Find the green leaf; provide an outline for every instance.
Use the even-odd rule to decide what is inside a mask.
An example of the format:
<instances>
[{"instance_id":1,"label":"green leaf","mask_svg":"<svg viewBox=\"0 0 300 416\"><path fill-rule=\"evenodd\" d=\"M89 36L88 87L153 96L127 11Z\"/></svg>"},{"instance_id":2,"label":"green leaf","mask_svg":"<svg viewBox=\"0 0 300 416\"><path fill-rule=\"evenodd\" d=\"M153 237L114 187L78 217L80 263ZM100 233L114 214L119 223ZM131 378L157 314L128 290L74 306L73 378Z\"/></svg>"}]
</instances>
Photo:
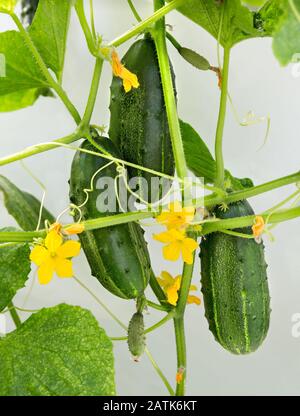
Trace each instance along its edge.
<instances>
[{"instance_id":1,"label":"green leaf","mask_svg":"<svg viewBox=\"0 0 300 416\"><path fill-rule=\"evenodd\" d=\"M210 151L205 143L194 129L187 123L180 121L180 125L186 160L188 168L199 178L204 178L205 183L214 183L216 172L216 163ZM226 187L235 190L252 187L253 183L251 179L247 178L239 179L234 177L227 169L225 172Z\"/></svg>"},{"instance_id":2,"label":"green leaf","mask_svg":"<svg viewBox=\"0 0 300 416\"><path fill-rule=\"evenodd\" d=\"M21 228L26 231L32 231L36 229L38 221L40 209L40 201L30 194L26 192L22 191L6 178L0 174L0 191L2 191L4 195L4 202L9 214L13 216ZM47 209L43 208L42 213L42 219L41 224L44 225L46 219L51 223L55 222L55 219L52 215Z\"/></svg>"},{"instance_id":3,"label":"green leaf","mask_svg":"<svg viewBox=\"0 0 300 416\"><path fill-rule=\"evenodd\" d=\"M1 0L0 7L0 12L11 14L9 13L13 13L15 7L17 2L17 0Z\"/></svg>"},{"instance_id":4,"label":"green leaf","mask_svg":"<svg viewBox=\"0 0 300 416\"><path fill-rule=\"evenodd\" d=\"M288 0L269 0L266 4L259 12L258 15L259 20L262 27L267 33L273 37L273 50L276 57L282 65L286 65L291 62L295 62L299 61L300 47L300 0L286 1Z\"/></svg>"},{"instance_id":5,"label":"green leaf","mask_svg":"<svg viewBox=\"0 0 300 416\"><path fill-rule=\"evenodd\" d=\"M11 93L15 93L18 91L24 91L26 92L35 88L44 88L48 86L45 78L24 42L20 33L16 31L9 31L0 33L0 53L5 57L6 69L6 75L0 78L0 96L6 95Z\"/></svg>"},{"instance_id":6,"label":"green leaf","mask_svg":"<svg viewBox=\"0 0 300 416\"><path fill-rule=\"evenodd\" d=\"M183 5L178 8L181 13L205 29L218 40L221 20L222 22L222 29L220 37L220 43L224 46L231 47L241 41L255 37L258 37L264 35L262 31L256 28L254 24L254 14L246 7L241 4L241 0L186 0Z\"/></svg>"},{"instance_id":7,"label":"green leaf","mask_svg":"<svg viewBox=\"0 0 300 416\"><path fill-rule=\"evenodd\" d=\"M64 65L67 35L69 26L71 8L72 8L74 1L70 0L40 0L39 4L32 23L29 29L30 36L47 66L53 70L59 80L60 80Z\"/></svg>"},{"instance_id":8,"label":"green leaf","mask_svg":"<svg viewBox=\"0 0 300 416\"><path fill-rule=\"evenodd\" d=\"M37 99L41 96L49 96L54 97L50 89L30 89L23 91L19 91L2 96L0 102L0 112L9 112L18 110L33 105Z\"/></svg>"},{"instance_id":9,"label":"green leaf","mask_svg":"<svg viewBox=\"0 0 300 416\"><path fill-rule=\"evenodd\" d=\"M1 244L0 247L0 312L5 309L14 297L18 290L24 287L31 269L31 264L29 259L30 249L28 244ZM5 228L0 231L18 231L14 228Z\"/></svg>"},{"instance_id":10,"label":"green leaf","mask_svg":"<svg viewBox=\"0 0 300 416\"><path fill-rule=\"evenodd\" d=\"M115 394L113 355L112 350L112 343L91 313L83 308L62 304L52 308L44 309L33 315L20 327L0 341L0 396L102 396Z\"/></svg>"},{"instance_id":11,"label":"green leaf","mask_svg":"<svg viewBox=\"0 0 300 416\"><path fill-rule=\"evenodd\" d=\"M214 159L205 143L198 134L189 124L184 122L180 119L180 125L185 155L188 167L197 177L202 177L209 183L213 183L215 178L216 168L216 164Z\"/></svg>"}]
</instances>

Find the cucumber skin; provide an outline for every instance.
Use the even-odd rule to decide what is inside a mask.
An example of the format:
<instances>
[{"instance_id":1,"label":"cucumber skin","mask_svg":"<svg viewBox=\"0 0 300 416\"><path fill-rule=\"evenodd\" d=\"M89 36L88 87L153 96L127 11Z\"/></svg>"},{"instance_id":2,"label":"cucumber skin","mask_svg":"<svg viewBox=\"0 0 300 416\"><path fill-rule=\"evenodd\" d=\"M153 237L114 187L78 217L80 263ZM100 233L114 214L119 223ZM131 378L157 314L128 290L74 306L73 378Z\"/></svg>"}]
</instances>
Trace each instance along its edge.
<instances>
[{"instance_id":1,"label":"cucumber skin","mask_svg":"<svg viewBox=\"0 0 300 416\"><path fill-rule=\"evenodd\" d=\"M268 332L270 317L270 300L266 270L267 266L264 256L264 247L263 243L258 244L254 239L247 239L216 232L203 237L200 247L201 269L201 281L204 300L205 314L209 324L209 328L217 341L227 350L235 354L245 354L255 351L262 343ZM244 200L230 205L228 210L224 212L217 208L214 212L218 218L229 218L254 214L250 204ZM251 226L236 231L252 235Z\"/></svg>"},{"instance_id":2,"label":"cucumber skin","mask_svg":"<svg viewBox=\"0 0 300 416\"><path fill-rule=\"evenodd\" d=\"M140 85L138 89L133 89L125 94L121 79L114 77L111 86L111 97L110 110L111 114L109 136L121 152L125 160L168 175L173 175L175 170L174 159L166 111L156 50L154 42L149 36L135 42L125 55L122 61L125 67L137 75ZM150 190L151 179L155 175L133 168L128 168L129 177L142 177L146 179ZM152 194L141 191L144 198L154 201L161 197L171 184L166 178L163 182L164 190L160 190L159 194ZM176 78L173 74L174 86Z\"/></svg>"},{"instance_id":3,"label":"cucumber skin","mask_svg":"<svg viewBox=\"0 0 300 416\"><path fill-rule=\"evenodd\" d=\"M39 4L39 0L22 0L21 5L22 9L22 13L21 15L22 17L22 21L26 24L30 25L32 22L38 6Z\"/></svg>"},{"instance_id":4,"label":"cucumber skin","mask_svg":"<svg viewBox=\"0 0 300 416\"><path fill-rule=\"evenodd\" d=\"M138 358L144 353L146 345L144 330L145 330L143 314L137 311L132 317L129 323L128 328L128 347L133 357Z\"/></svg>"},{"instance_id":5,"label":"cucumber skin","mask_svg":"<svg viewBox=\"0 0 300 416\"><path fill-rule=\"evenodd\" d=\"M80 235L80 240L93 274L105 288L117 296L127 299L134 299L141 295L149 282L151 268L147 245L144 239L141 227L134 223L128 223L85 232ZM90 189L91 178L99 168L107 164L107 160L100 157L84 153L78 151L75 155L72 165L70 184L70 201L77 205L82 204L86 196L82 189ZM83 220L91 219L113 214L97 211L96 201L101 191L96 189L89 195L88 203L82 208ZM112 142L106 138L97 138L98 144L117 157L119 156ZM98 174L94 181L94 187L99 176L116 177L115 165L110 165ZM82 149L98 151L86 140L82 145Z\"/></svg>"}]
</instances>

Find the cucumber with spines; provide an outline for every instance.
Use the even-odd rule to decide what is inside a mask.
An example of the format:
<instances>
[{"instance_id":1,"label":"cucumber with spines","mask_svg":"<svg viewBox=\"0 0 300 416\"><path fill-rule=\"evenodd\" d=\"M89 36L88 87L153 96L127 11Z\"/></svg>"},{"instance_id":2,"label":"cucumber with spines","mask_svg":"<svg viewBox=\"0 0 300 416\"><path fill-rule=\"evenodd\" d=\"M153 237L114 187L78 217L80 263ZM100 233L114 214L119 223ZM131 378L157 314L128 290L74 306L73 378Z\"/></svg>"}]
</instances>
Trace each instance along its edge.
<instances>
[{"instance_id":1,"label":"cucumber with spines","mask_svg":"<svg viewBox=\"0 0 300 416\"><path fill-rule=\"evenodd\" d=\"M129 350L135 360L138 361L142 354L144 353L146 345L146 340L144 332L145 331L143 314L140 312L136 312L132 317L129 323L128 328L128 344Z\"/></svg>"},{"instance_id":2,"label":"cucumber with spines","mask_svg":"<svg viewBox=\"0 0 300 416\"><path fill-rule=\"evenodd\" d=\"M155 171L170 175L174 175L174 159L165 105L158 60L154 40L148 35L133 44L125 55L122 61L126 68L138 76L140 87L125 93L121 79L114 77L111 86L111 96L110 109L111 115L109 135L121 152L125 160ZM139 195L149 201L155 201L167 192L171 184L170 180L163 179L160 188L151 191L151 178L160 178L153 174L139 169L129 168L129 178L137 178ZM147 182L148 192L139 178L144 178ZM175 77L173 73L174 83L175 89Z\"/></svg>"},{"instance_id":3,"label":"cucumber with spines","mask_svg":"<svg viewBox=\"0 0 300 416\"><path fill-rule=\"evenodd\" d=\"M270 317L270 298L266 271L267 267L265 260L263 243L258 243L253 239L239 237L218 232L214 232L204 237L200 245L201 269L201 279L205 310L205 314L209 324L209 328L217 341L226 349L235 354L245 354L255 351L262 343L268 332ZM224 219L245 216L254 214L250 204L245 200L230 204L226 211L218 207L213 211L217 218ZM251 226L234 230L246 234L252 234Z\"/></svg>"},{"instance_id":4,"label":"cucumber with spines","mask_svg":"<svg viewBox=\"0 0 300 416\"><path fill-rule=\"evenodd\" d=\"M130 299L136 298L142 295L149 281L151 270L149 255L141 227L135 223L127 223L84 232L80 236L80 240L93 274L106 289L121 298ZM99 169L107 164L107 160L98 156L77 151L72 164L70 183L70 199L73 204L80 206L86 198L85 189L90 189L92 177ZM101 207L97 206L98 198L104 190L97 189L97 181L102 177L115 178L117 174L116 167L112 164L99 172L94 181L94 190L89 193L88 201L81 209L82 219L86 220L114 214L119 212L118 207L115 213L101 211ZM116 157L120 156L111 140L102 137L94 139L100 147ZM90 142L84 141L81 147L84 150L98 151Z\"/></svg>"}]
</instances>

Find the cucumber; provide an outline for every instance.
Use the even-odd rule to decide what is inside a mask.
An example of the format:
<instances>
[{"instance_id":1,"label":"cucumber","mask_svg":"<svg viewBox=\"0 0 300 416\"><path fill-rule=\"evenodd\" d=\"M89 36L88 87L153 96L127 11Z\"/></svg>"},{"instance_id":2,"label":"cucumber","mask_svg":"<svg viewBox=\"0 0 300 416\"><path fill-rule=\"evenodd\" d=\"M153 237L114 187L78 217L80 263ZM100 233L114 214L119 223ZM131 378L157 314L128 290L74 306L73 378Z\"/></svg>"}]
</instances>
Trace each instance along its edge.
<instances>
[{"instance_id":1,"label":"cucumber","mask_svg":"<svg viewBox=\"0 0 300 416\"><path fill-rule=\"evenodd\" d=\"M144 330L145 331L143 314L140 312L136 312L132 317L129 323L128 330L128 344L129 350L136 361L137 361L144 352L146 346Z\"/></svg>"},{"instance_id":2,"label":"cucumber","mask_svg":"<svg viewBox=\"0 0 300 416\"><path fill-rule=\"evenodd\" d=\"M209 324L209 328L217 341L226 349L235 354L245 354L255 351L262 343L268 332L270 317L270 302L263 243L258 243L253 239L248 239L217 232L203 238L200 247L202 289L204 300L205 314ZM254 213L249 203L245 200L230 204L228 210L224 212L219 208L214 209L214 213L217 217L222 219L242 216L253 215ZM234 230L246 234L252 234L251 226Z\"/></svg>"},{"instance_id":3,"label":"cucumber","mask_svg":"<svg viewBox=\"0 0 300 416\"><path fill-rule=\"evenodd\" d=\"M21 4L22 12L21 11L22 22L26 25L30 25L32 22L38 6L39 2L39 0L22 0Z\"/></svg>"},{"instance_id":4,"label":"cucumber","mask_svg":"<svg viewBox=\"0 0 300 416\"><path fill-rule=\"evenodd\" d=\"M142 295L149 281L151 269L148 251L141 227L135 223L128 223L85 232L80 235L81 244L91 268L92 274L105 288L115 295L127 299L133 299ZM70 201L80 207L86 197L84 189L91 189L91 178L100 168L108 163L106 159L93 155L77 151L72 164L70 183ZM110 212L103 212L97 203L98 198L104 190L97 189L96 184L100 177L116 178L117 172L114 164L99 172L94 181L94 190L90 192L87 204L82 209L82 220L86 220L114 214ZM94 139L98 145L114 156L119 157L118 153L110 139L99 137ZM81 149L97 151L88 141L83 141ZM115 213L119 212L118 207Z\"/></svg>"},{"instance_id":5,"label":"cucumber","mask_svg":"<svg viewBox=\"0 0 300 416\"><path fill-rule=\"evenodd\" d=\"M122 61L126 68L137 75L141 87L125 93L121 79L114 77L111 86L111 95L110 110L111 114L109 136L120 150L125 160L150 169L170 175L174 175L174 160L170 135L157 56L154 42L149 36L137 41L133 44L125 55ZM170 187L170 180L163 179L160 188L151 191L151 178L159 177L144 171L129 167L129 178L137 178L139 195L145 199L153 202L162 197ZM145 187L139 178L143 178L147 181Z\"/></svg>"}]
</instances>

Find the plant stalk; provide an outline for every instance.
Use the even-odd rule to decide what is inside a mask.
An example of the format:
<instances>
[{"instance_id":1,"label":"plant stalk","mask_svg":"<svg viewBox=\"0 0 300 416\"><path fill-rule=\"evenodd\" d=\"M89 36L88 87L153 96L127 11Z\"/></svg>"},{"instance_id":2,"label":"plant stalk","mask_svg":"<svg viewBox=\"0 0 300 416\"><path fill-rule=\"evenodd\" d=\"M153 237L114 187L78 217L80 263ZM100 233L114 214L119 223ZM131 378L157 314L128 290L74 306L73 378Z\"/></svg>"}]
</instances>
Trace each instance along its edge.
<instances>
[{"instance_id":1,"label":"plant stalk","mask_svg":"<svg viewBox=\"0 0 300 416\"><path fill-rule=\"evenodd\" d=\"M20 318L13 304L13 302L10 302L8 305L9 311L12 319L17 329L18 328L20 327L22 323Z\"/></svg>"},{"instance_id":2,"label":"plant stalk","mask_svg":"<svg viewBox=\"0 0 300 416\"><path fill-rule=\"evenodd\" d=\"M26 31L21 22L16 14L10 14L19 31L23 39L29 50L35 59L49 86L55 91L62 101L74 120L77 125L81 122L81 118L77 110L73 104L69 99L67 95L59 83L55 81L53 77L49 73L48 69L41 56L34 44L30 36L28 31Z\"/></svg>"},{"instance_id":3,"label":"plant stalk","mask_svg":"<svg viewBox=\"0 0 300 416\"><path fill-rule=\"evenodd\" d=\"M224 189L224 183L225 175L223 153L223 138L225 121L227 105L228 83L229 72L230 56L230 48L226 47L224 50L223 66L221 76L222 76L221 87L221 93L218 119L216 132L215 143L216 174L215 186L221 188L219 189Z\"/></svg>"}]
</instances>

